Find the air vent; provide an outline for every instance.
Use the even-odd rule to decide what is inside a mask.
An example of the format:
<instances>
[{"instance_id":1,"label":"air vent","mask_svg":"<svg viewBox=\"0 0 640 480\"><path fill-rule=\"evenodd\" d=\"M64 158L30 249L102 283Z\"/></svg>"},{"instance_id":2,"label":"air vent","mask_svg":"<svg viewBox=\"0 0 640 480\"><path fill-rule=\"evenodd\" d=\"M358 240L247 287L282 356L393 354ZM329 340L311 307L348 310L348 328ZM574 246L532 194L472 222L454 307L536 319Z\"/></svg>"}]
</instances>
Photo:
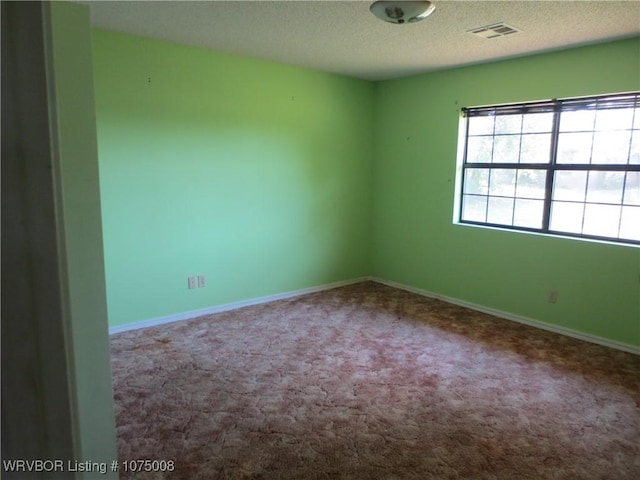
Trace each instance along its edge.
<instances>
[{"instance_id":1,"label":"air vent","mask_svg":"<svg viewBox=\"0 0 640 480\"><path fill-rule=\"evenodd\" d=\"M495 38L512 34L520 32L521 31L505 23L498 23L490 25L476 28L468 31L468 32L482 37L488 39Z\"/></svg>"}]
</instances>

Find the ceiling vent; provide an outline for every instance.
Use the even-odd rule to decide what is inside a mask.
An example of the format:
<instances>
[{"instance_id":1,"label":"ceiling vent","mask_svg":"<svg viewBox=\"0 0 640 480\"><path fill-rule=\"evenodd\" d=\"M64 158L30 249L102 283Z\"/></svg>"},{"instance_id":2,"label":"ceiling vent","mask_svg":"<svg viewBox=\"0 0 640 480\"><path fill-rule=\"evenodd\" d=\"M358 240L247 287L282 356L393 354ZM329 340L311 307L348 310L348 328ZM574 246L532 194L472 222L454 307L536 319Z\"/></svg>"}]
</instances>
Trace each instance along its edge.
<instances>
[{"instance_id":1,"label":"ceiling vent","mask_svg":"<svg viewBox=\"0 0 640 480\"><path fill-rule=\"evenodd\" d=\"M468 32L482 37L488 39L495 38L512 34L520 32L521 31L505 23L498 23L490 25L476 28L468 31Z\"/></svg>"}]
</instances>

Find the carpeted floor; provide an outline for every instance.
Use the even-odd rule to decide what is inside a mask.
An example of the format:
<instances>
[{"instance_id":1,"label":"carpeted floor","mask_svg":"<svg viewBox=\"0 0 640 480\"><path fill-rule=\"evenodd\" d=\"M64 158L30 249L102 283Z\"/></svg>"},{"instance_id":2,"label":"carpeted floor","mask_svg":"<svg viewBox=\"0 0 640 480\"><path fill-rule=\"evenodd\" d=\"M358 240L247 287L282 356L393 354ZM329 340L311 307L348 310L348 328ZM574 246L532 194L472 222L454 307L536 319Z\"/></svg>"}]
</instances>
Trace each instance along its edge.
<instances>
[{"instance_id":1,"label":"carpeted floor","mask_svg":"<svg viewBox=\"0 0 640 480\"><path fill-rule=\"evenodd\" d=\"M546 332L370 282L323 292L112 336L112 361L120 461L136 459L175 460L175 472L121 473L123 479L397 479L640 480L640 357Z\"/></svg>"}]
</instances>

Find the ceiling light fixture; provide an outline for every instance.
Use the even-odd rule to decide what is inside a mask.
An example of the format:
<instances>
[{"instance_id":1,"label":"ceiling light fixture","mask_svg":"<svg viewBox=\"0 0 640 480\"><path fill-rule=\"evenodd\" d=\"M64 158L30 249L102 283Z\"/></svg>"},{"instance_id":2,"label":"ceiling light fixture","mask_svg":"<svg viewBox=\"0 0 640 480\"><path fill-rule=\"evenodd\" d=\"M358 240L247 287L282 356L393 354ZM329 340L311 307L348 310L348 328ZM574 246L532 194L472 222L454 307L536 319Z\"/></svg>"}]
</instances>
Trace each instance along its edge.
<instances>
[{"instance_id":1,"label":"ceiling light fixture","mask_svg":"<svg viewBox=\"0 0 640 480\"><path fill-rule=\"evenodd\" d=\"M397 24L414 23L424 19L430 15L435 10L435 6L429 1L417 1L375 1L370 7L370 11L377 17L384 21Z\"/></svg>"}]
</instances>

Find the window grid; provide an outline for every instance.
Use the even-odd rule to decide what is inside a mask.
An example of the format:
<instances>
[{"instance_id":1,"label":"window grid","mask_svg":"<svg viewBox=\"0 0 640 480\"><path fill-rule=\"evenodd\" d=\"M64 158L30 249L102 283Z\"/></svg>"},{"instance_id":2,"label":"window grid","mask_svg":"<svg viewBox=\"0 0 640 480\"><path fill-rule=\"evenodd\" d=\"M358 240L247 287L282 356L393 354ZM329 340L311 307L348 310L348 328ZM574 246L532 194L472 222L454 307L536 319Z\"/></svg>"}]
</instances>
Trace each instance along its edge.
<instances>
[{"instance_id":1,"label":"window grid","mask_svg":"<svg viewBox=\"0 0 640 480\"><path fill-rule=\"evenodd\" d=\"M492 226L519 230L598 239L624 243L640 244L640 233L633 219L640 214L640 202L634 200L640 193L626 193L636 187L631 172L640 172L640 163L634 157L634 141L640 140L640 93L627 94L511 105L462 109L467 118L459 218L461 223ZM586 172L581 198L565 198L554 191L558 172ZM575 153L570 157L571 162L559 162L559 148L561 139L566 142L572 139L561 135L590 134L589 145L578 145L585 161L574 162ZM520 174L524 171L544 171L544 198L537 198L531 193L535 187L525 186ZM561 213L569 205L580 206L579 231L571 226L572 220L562 226ZM533 145L535 155L546 149L540 140L547 142L545 135L550 136L547 160L534 163L523 162L523 158L531 159L530 152L525 151L525 141ZM584 124L577 128L570 124L571 117L561 116L569 112L579 118L581 112L591 112L590 129ZM487 172L486 184L480 192L466 186L474 180L467 174L477 169L479 179ZM609 113L616 109L631 110L631 121L620 129L620 122ZM551 119L551 126L542 128L535 124L536 120L544 119L544 115L525 124L532 114L547 114ZM613 153L609 152L611 140L617 132L627 132L624 144L613 147ZM476 117L489 117L492 121L478 124L479 131L471 132L470 119ZM611 178L620 182L620 178L614 172L621 172L621 187L609 195ZM604 219L611 225L615 224L615 235L611 229L604 233L598 222ZM543 202L541 218L535 219L539 208L536 203ZM498 204L507 205L506 211L493 210ZM515 217L523 212L531 217L524 220ZM483 213L471 213L477 206L483 207ZM501 183L500 176L508 178L507 183ZM617 156L621 152L626 152L626 158ZM603 122L612 120L611 128ZM511 170L515 171L511 176L504 173ZM609 142L603 151L603 141ZM632 221L630 228L624 226ZM569 188L569 194L576 194ZM612 198L606 198L602 191ZM608 163L612 159L617 163Z\"/></svg>"},{"instance_id":2,"label":"window grid","mask_svg":"<svg viewBox=\"0 0 640 480\"><path fill-rule=\"evenodd\" d=\"M621 205L624 205L625 198L625 194L627 179L628 172L624 172L623 180L622 185L622 192ZM622 227L622 206L621 208L620 217L618 220L618 233L620 236L620 232ZM629 152L628 156L630 159L631 140L630 141ZM632 135L629 137L632 138ZM633 121L632 124L633 126Z\"/></svg>"}]
</instances>

